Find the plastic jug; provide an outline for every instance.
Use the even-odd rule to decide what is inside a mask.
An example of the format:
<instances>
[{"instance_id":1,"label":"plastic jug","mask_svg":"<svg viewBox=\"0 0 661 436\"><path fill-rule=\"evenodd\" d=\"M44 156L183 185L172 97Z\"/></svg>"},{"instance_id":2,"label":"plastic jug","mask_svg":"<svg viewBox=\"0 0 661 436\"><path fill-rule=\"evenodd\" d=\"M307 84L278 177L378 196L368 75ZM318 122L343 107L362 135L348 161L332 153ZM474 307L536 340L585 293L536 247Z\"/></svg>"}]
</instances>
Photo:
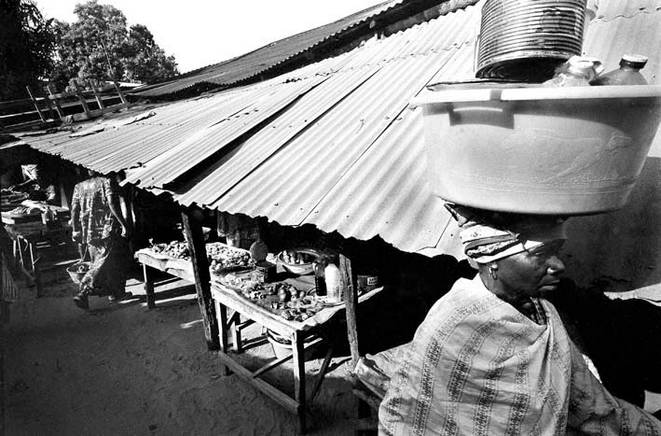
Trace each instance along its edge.
<instances>
[{"instance_id":1,"label":"plastic jug","mask_svg":"<svg viewBox=\"0 0 661 436\"><path fill-rule=\"evenodd\" d=\"M648 59L646 56L633 54L625 54L621 59L619 68L599 76L589 83L592 85L646 85L647 81L639 71L646 65Z\"/></svg>"}]
</instances>

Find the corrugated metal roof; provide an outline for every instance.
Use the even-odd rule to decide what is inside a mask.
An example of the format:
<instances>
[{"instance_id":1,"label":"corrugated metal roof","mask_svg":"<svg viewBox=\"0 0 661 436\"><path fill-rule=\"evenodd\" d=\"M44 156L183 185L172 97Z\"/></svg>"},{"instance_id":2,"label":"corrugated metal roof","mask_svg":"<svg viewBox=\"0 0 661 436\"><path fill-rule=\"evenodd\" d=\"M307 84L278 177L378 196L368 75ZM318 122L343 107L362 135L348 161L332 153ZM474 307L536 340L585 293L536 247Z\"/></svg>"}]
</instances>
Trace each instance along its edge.
<instances>
[{"instance_id":1,"label":"corrugated metal roof","mask_svg":"<svg viewBox=\"0 0 661 436\"><path fill-rule=\"evenodd\" d=\"M424 151L419 113L407 108L408 103L427 83L463 79L472 75L475 36L479 26L480 4L443 16L382 39L372 39L352 51L259 84L156 108L156 115L141 122L82 138L70 138L60 135L28 140L37 148L104 172L145 165L133 171L129 180L146 189L172 182L201 160L197 156L219 154L213 162L188 181L183 177L172 196L184 205L195 203L234 213L261 216L289 225L311 223L326 231L338 231L345 236L368 239L378 235L402 250L434 255L448 251L455 230L439 200L432 196L426 184ZM660 83L661 10L659 1L618 2L601 0L599 17L591 23L584 45L586 53L604 60L607 68L615 68L622 54L631 51L646 54L651 58L643 72L652 83ZM271 116L259 117L258 112L231 112L240 107L272 107ZM234 142L231 149L221 150L236 134L258 124L260 128ZM237 128L230 136L224 129L226 123ZM652 155L661 149L658 136ZM160 154L168 157L154 161ZM163 160L166 165L152 165Z\"/></svg>"}]
</instances>

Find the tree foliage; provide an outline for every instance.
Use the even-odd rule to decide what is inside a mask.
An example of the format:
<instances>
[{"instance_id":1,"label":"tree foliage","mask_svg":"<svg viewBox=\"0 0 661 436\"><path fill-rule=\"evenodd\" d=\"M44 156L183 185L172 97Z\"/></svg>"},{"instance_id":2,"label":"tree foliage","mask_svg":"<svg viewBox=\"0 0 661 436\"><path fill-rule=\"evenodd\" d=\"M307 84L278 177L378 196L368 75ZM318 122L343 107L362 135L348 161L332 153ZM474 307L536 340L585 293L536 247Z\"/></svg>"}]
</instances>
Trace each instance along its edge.
<instances>
[{"instance_id":1,"label":"tree foliage","mask_svg":"<svg viewBox=\"0 0 661 436\"><path fill-rule=\"evenodd\" d=\"M79 20L72 23L55 22L54 28L57 44L56 65L52 76L59 85L66 83L69 78L135 81L145 83L152 83L169 78L177 74L176 63L173 56L166 56L164 52L155 42L153 36L146 26L138 24L127 28L127 19L120 10L110 5L99 4L96 0L76 5L74 12Z\"/></svg>"},{"instance_id":2,"label":"tree foliage","mask_svg":"<svg viewBox=\"0 0 661 436\"><path fill-rule=\"evenodd\" d=\"M45 76L52 69L52 57L54 46L54 37L51 20L45 20L32 0L0 0L0 100L27 98L25 86L35 87L38 83L38 79Z\"/></svg>"}]
</instances>

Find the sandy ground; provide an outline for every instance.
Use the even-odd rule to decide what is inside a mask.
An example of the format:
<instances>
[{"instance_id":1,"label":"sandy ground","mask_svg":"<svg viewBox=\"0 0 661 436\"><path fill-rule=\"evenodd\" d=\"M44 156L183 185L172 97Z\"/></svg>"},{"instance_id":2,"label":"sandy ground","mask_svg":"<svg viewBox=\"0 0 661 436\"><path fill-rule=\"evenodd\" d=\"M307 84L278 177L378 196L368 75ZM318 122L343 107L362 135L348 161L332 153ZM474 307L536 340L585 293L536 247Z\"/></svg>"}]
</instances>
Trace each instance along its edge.
<instances>
[{"instance_id":1,"label":"sandy ground","mask_svg":"<svg viewBox=\"0 0 661 436\"><path fill-rule=\"evenodd\" d=\"M295 434L296 422L292 415L234 375L220 376L218 355L207 350L193 288L182 281L157 284L157 309L147 310L141 284L135 280L129 281L129 290L138 297L121 303L111 303L104 298L95 297L90 299L91 311L86 313L74 306L71 300L72 286L64 279L47 283L46 296L35 298L33 290L25 290L21 301L11 306L11 321L3 327L3 380L4 430L7 435L259 435ZM312 434L327 435L353 434L353 418L356 414L356 403L347 380L347 357L333 358L332 369L312 407ZM274 358L269 344L249 351L248 363L256 367ZM275 372L275 381L284 387L291 384L289 366ZM318 372L320 360L310 361L307 369L309 378Z\"/></svg>"}]
</instances>

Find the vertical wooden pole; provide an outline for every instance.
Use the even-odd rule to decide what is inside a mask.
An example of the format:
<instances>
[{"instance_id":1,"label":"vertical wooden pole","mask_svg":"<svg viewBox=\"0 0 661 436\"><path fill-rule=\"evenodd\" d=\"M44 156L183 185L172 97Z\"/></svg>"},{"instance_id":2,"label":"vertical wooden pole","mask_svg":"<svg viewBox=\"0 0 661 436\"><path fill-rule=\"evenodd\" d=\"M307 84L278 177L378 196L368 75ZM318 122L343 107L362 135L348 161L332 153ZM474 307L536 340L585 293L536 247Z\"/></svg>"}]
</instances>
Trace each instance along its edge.
<instances>
[{"instance_id":1,"label":"vertical wooden pole","mask_svg":"<svg viewBox=\"0 0 661 436\"><path fill-rule=\"evenodd\" d=\"M205 336L209 350L219 350L219 334L217 321L210 288L210 275L209 268L203 236L201 223L191 214L190 209L182 212L182 221L191 256L198 302L203 320Z\"/></svg>"},{"instance_id":2,"label":"vertical wooden pole","mask_svg":"<svg viewBox=\"0 0 661 436\"><path fill-rule=\"evenodd\" d=\"M100 111L103 113L105 108L104 104L102 100L102 96L99 94L95 84L90 82L90 86L94 95Z\"/></svg>"},{"instance_id":3,"label":"vertical wooden pole","mask_svg":"<svg viewBox=\"0 0 661 436\"><path fill-rule=\"evenodd\" d=\"M58 98L53 90L52 86L50 83L47 85L47 89L49 93L49 97L53 102L57 113L60 120L64 119L64 113L62 109L58 100Z\"/></svg>"},{"instance_id":4,"label":"vertical wooden pole","mask_svg":"<svg viewBox=\"0 0 661 436\"><path fill-rule=\"evenodd\" d=\"M229 328L228 323L227 309L225 305L222 304L218 301L214 301L214 305L217 317L218 330L219 346L221 352L226 353L228 352L229 344L227 330ZM221 357L221 365L220 369L221 375L225 376L230 375L231 372L227 366Z\"/></svg>"},{"instance_id":5,"label":"vertical wooden pole","mask_svg":"<svg viewBox=\"0 0 661 436\"><path fill-rule=\"evenodd\" d=\"M74 86L76 93L77 96L80 102L84 112L87 118L91 118L91 113L86 101L85 97L84 97L77 81L73 80L72 82Z\"/></svg>"},{"instance_id":6,"label":"vertical wooden pole","mask_svg":"<svg viewBox=\"0 0 661 436\"><path fill-rule=\"evenodd\" d=\"M26 86L26 89L29 96L41 121L41 122L45 122L46 121L38 105L36 100L33 95L29 87L30 86Z\"/></svg>"},{"instance_id":7,"label":"vertical wooden pole","mask_svg":"<svg viewBox=\"0 0 661 436\"><path fill-rule=\"evenodd\" d=\"M149 267L143 263L142 265L144 282L143 283L144 289L146 294L147 304L148 309L152 309L155 308L155 297L153 281L149 272Z\"/></svg>"},{"instance_id":8,"label":"vertical wooden pole","mask_svg":"<svg viewBox=\"0 0 661 436\"><path fill-rule=\"evenodd\" d=\"M295 331L291 337L293 356L293 362L294 366L293 370L294 380L294 395L297 403L298 433L300 434L304 434L306 430L306 389L305 385L306 377L305 371L304 340L302 332Z\"/></svg>"},{"instance_id":9,"label":"vertical wooden pole","mask_svg":"<svg viewBox=\"0 0 661 436\"><path fill-rule=\"evenodd\" d=\"M238 327L241 322L241 318L239 313L235 312L232 316L233 323L231 331L232 332L233 350L237 353L243 352L242 342L242 338L241 329Z\"/></svg>"},{"instance_id":10,"label":"vertical wooden pole","mask_svg":"<svg viewBox=\"0 0 661 436\"><path fill-rule=\"evenodd\" d=\"M120 99L124 105L128 105L128 102L119 85L117 82L118 81L113 81L113 84L120 98Z\"/></svg>"},{"instance_id":11,"label":"vertical wooden pole","mask_svg":"<svg viewBox=\"0 0 661 436\"><path fill-rule=\"evenodd\" d=\"M360 357L358 341L357 322L357 310L358 302L356 286L355 285L356 281L353 273L350 259L340 253L339 257L341 276L343 281L344 297L346 307L347 331L353 368L355 367Z\"/></svg>"}]
</instances>

